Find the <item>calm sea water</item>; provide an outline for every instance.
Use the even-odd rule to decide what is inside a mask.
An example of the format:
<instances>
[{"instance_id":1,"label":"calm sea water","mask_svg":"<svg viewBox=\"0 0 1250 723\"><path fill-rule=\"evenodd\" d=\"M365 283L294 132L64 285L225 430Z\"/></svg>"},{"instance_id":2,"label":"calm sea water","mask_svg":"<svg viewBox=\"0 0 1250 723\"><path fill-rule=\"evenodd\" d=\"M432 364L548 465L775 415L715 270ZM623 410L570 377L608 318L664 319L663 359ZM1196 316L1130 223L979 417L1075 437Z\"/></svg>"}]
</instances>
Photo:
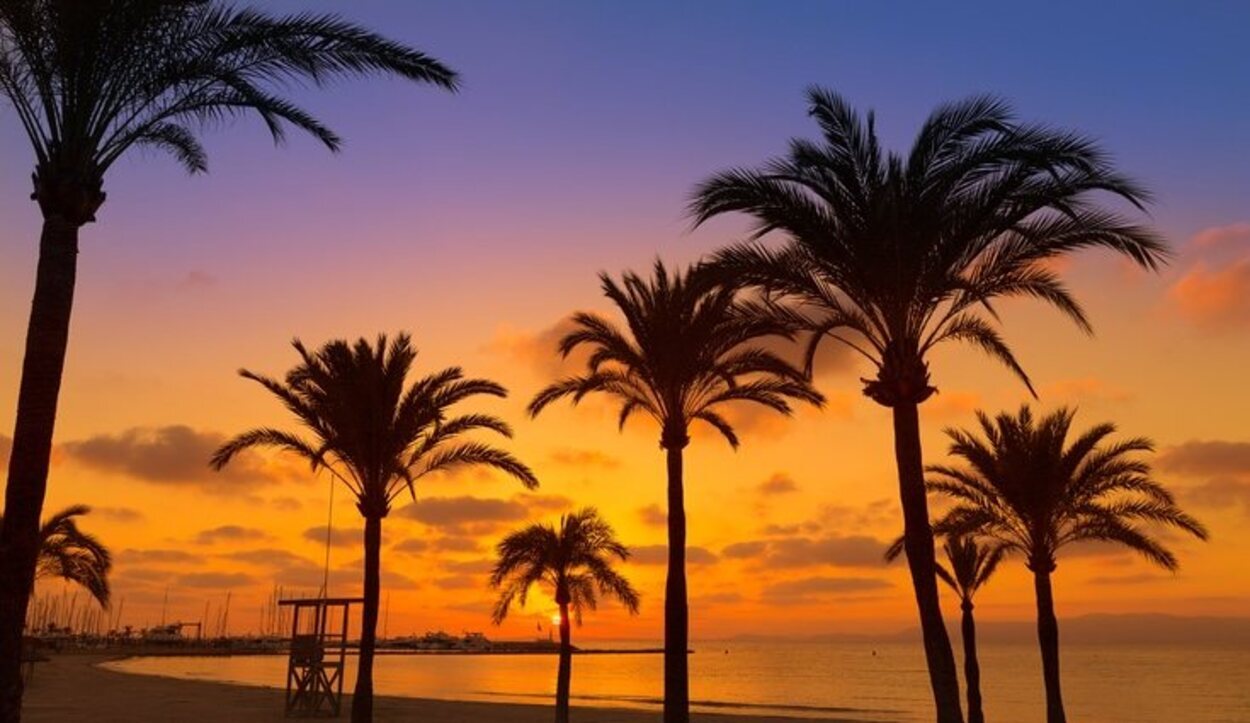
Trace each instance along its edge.
<instances>
[{"instance_id":1,"label":"calm sea water","mask_svg":"<svg viewBox=\"0 0 1250 723\"><path fill-rule=\"evenodd\" d=\"M923 657L918 645L838 643L763 643L707 642L698 644L691 660L691 695L695 710L753 715L779 714L803 718L905 723L933 720ZM1069 719L1081 723L1250 723L1250 649L1068 645L1062 651L1064 693ZM386 655L377 659L374 688L379 694L420 698L537 703L554 696L555 656L504 655ZM658 709L662 688L660 655L602 655L575 656L572 683L574 705ZM1045 720L1037 649L1029 645L985 644L980 653L986 713L989 720L1022 723ZM136 658L108 664L125 672L273 687L283 686L286 662L284 656L241 656L229 658ZM594 647L625 647L639 644L595 642ZM355 678L349 670L347 690Z\"/></svg>"}]
</instances>

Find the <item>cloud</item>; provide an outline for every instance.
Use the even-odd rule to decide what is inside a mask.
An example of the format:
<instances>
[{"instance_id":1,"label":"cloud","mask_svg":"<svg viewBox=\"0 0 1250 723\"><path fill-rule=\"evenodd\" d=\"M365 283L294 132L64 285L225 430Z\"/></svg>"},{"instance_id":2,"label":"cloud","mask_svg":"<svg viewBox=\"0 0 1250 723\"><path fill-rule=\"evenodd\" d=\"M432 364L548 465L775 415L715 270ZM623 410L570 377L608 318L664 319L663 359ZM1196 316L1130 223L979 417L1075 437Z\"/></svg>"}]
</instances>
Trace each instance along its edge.
<instances>
[{"instance_id":1,"label":"cloud","mask_svg":"<svg viewBox=\"0 0 1250 723\"><path fill-rule=\"evenodd\" d=\"M395 544L391 547L392 550L403 554L416 554L425 552L430 546L426 540L418 538L407 538Z\"/></svg>"},{"instance_id":2,"label":"cloud","mask_svg":"<svg viewBox=\"0 0 1250 723\"><path fill-rule=\"evenodd\" d=\"M454 535L490 534L510 523L517 523L538 515L566 510L574 504L571 499L555 495L520 494L507 499L468 496L424 498L399 510L398 516L417 521L429 527L437 528Z\"/></svg>"},{"instance_id":3,"label":"cloud","mask_svg":"<svg viewBox=\"0 0 1250 723\"><path fill-rule=\"evenodd\" d=\"M804 602L814 598L884 590L894 586L888 581L876 578L850 577L821 577L817 576L784 581L766 587L763 591L762 597L774 603L789 604Z\"/></svg>"},{"instance_id":4,"label":"cloud","mask_svg":"<svg viewBox=\"0 0 1250 723\"><path fill-rule=\"evenodd\" d=\"M1168 290L1167 301L1180 316L1201 329L1212 332L1240 330L1250 327L1250 223L1244 222L1207 229L1194 236L1186 248L1184 257L1189 263Z\"/></svg>"},{"instance_id":5,"label":"cloud","mask_svg":"<svg viewBox=\"0 0 1250 723\"><path fill-rule=\"evenodd\" d=\"M629 561L642 565L663 565L667 563L668 557L668 546L663 544L656 545L630 546L631 556ZM687 546L686 551L686 562L691 565L707 565L717 562L717 555L706 548L695 546Z\"/></svg>"},{"instance_id":6,"label":"cloud","mask_svg":"<svg viewBox=\"0 0 1250 723\"><path fill-rule=\"evenodd\" d=\"M1250 482L1224 477L1217 477L1197 486L1189 488L1183 492L1185 498L1197 505L1214 508L1227 508L1240 504L1246 513L1250 515Z\"/></svg>"},{"instance_id":7,"label":"cloud","mask_svg":"<svg viewBox=\"0 0 1250 723\"><path fill-rule=\"evenodd\" d=\"M1094 376L1061 380L1042 386L1039 390L1039 397L1052 403L1073 403L1098 401L1119 403L1129 401L1133 398L1131 393Z\"/></svg>"},{"instance_id":8,"label":"cloud","mask_svg":"<svg viewBox=\"0 0 1250 723\"><path fill-rule=\"evenodd\" d=\"M176 585L187 587L202 588L211 588L215 589L241 587L252 584L255 580L252 576L242 573L214 572L201 572L180 575L177 579Z\"/></svg>"},{"instance_id":9,"label":"cloud","mask_svg":"<svg viewBox=\"0 0 1250 723\"><path fill-rule=\"evenodd\" d=\"M130 523L142 521L145 517L139 510L127 507L94 507L93 505L91 514L120 523Z\"/></svg>"},{"instance_id":10,"label":"cloud","mask_svg":"<svg viewBox=\"0 0 1250 723\"><path fill-rule=\"evenodd\" d=\"M492 340L484 347L487 352L506 356L526 366L538 377L545 380L552 380L584 365L590 354L583 348L576 351L566 360L561 358L558 349L559 340L576 328L571 318L566 317L538 331L504 328L497 331Z\"/></svg>"},{"instance_id":11,"label":"cloud","mask_svg":"<svg viewBox=\"0 0 1250 723\"><path fill-rule=\"evenodd\" d=\"M363 527L333 527L330 540L331 547L363 546L364 532ZM302 534L303 539L325 546L326 538L326 526L320 525L307 528Z\"/></svg>"},{"instance_id":12,"label":"cloud","mask_svg":"<svg viewBox=\"0 0 1250 723\"><path fill-rule=\"evenodd\" d=\"M184 275L179 283L180 288L185 289L205 288L215 286L218 281L216 277L206 271L200 270L191 270Z\"/></svg>"},{"instance_id":13,"label":"cloud","mask_svg":"<svg viewBox=\"0 0 1250 723\"><path fill-rule=\"evenodd\" d=\"M269 539L270 535L263 530L235 525L226 525L200 531L193 540L198 544L212 544L224 541L256 541Z\"/></svg>"},{"instance_id":14,"label":"cloud","mask_svg":"<svg viewBox=\"0 0 1250 723\"><path fill-rule=\"evenodd\" d=\"M723 549L721 554L734 559L755 559L763 566L773 569L786 569L830 565L842 567L884 567L883 554L889 543L866 535L830 535L821 537L792 536L736 543Z\"/></svg>"},{"instance_id":15,"label":"cloud","mask_svg":"<svg viewBox=\"0 0 1250 723\"><path fill-rule=\"evenodd\" d=\"M767 549L768 545L767 541L748 541L731 544L722 549L721 554L725 557L731 559L749 559L758 557L764 553Z\"/></svg>"},{"instance_id":16,"label":"cloud","mask_svg":"<svg viewBox=\"0 0 1250 723\"><path fill-rule=\"evenodd\" d=\"M447 536L434 539L430 544L430 549L434 551L443 552L475 552L483 549L483 545L475 539L470 537L452 536Z\"/></svg>"},{"instance_id":17,"label":"cloud","mask_svg":"<svg viewBox=\"0 0 1250 723\"><path fill-rule=\"evenodd\" d=\"M293 476L291 468L286 464L269 460L254 452L244 452L220 473L214 472L207 466L211 455L226 439L218 433L198 431L183 424L157 428L132 428L115 435L101 435L62 444L61 448L73 461L95 470L123 474L148 483L198 487L206 491L218 491L226 495L234 487L276 483Z\"/></svg>"},{"instance_id":18,"label":"cloud","mask_svg":"<svg viewBox=\"0 0 1250 723\"><path fill-rule=\"evenodd\" d=\"M971 417L974 411L984 406L981 396L974 392L956 390L940 391L924 404L921 415L930 421L946 421L957 420Z\"/></svg>"},{"instance_id":19,"label":"cloud","mask_svg":"<svg viewBox=\"0 0 1250 723\"><path fill-rule=\"evenodd\" d=\"M651 504L637 510L638 517L642 523L648 526L658 528L663 528L667 526L667 515L664 509L658 504Z\"/></svg>"},{"instance_id":20,"label":"cloud","mask_svg":"<svg viewBox=\"0 0 1250 723\"><path fill-rule=\"evenodd\" d=\"M1155 573L1140 573L1138 574L1099 576L1086 579L1086 583L1100 585L1135 585L1176 580L1176 575L1162 575Z\"/></svg>"},{"instance_id":21,"label":"cloud","mask_svg":"<svg viewBox=\"0 0 1250 723\"><path fill-rule=\"evenodd\" d=\"M580 469L593 468L604 470L612 470L621 467L621 461L617 458L597 450L591 450L567 448L562 448L554 451L548 456L554 464Z\"/></svg>"},{"instance_id":22,"label":"cloud","mask_svg":"<svg viewBox=\"0 0 1250 723\"><path fill-rule=\"evenodd\" d=\"M1250 477L1250 442L1191 440L1162 450L1156 458L1156 466L1162 470L1185 476L1239 476Z\"/></svg>"},{"instance_id":23,"label":"cloud","mask_svg":"<svg viewBox=\"0 0 1250 723\"><path fill-rule=\"evenodd\" d=\"M775 473L766 480L758 484L755 488L758 494L765 496L773 496L796 492L798 489L796 482L788 475L783 473Z\"/></svg>"},{"instance_id":24,"label":"cloud","mask_svg":"<svg viewBox=\"0 0 1250 723\"><path fill-rule=\"evenodd\" d=\"M474 575L484 579L482 576L489 574L494 568L494 561L487 558L467 560L446 560L441 563L441 567L446 571L458 574Z\"/></svg>"},{"instance_id":25,"label":"cloud","mask_svg":"<svg viewBox=\"0 0 1250 723\"><path fill-rule=\"evenodd\" d=\"M155 563L187 564L202 562L202 556L182 550L170 549L125 549L118 556L118 561L129 564L134 563L140 564Z\"/></svg>"},{"instance_id":26,"label":"cloud","mask_svg":"<svg viewBox=\"0 0 1250 723\"><path fill-rule=\"evenodd\" d=\"M486 579L482 576L462 575L452 575L438 578L433 581L435 586L443 589L456 590L475 588L486 587L487 583Z\"/></svg>"},{"instance_id":27,"label":"cloud","mask_svg":"<svg viewBox=\"0 0 1250 723\"><path fill-rule=\"evenodd\" d=\"M298 499L294 497L285 496L270 499L268 503L273 509L281 511L296 511L302 509L303 503Z\"/></svg>"}]
</instances>

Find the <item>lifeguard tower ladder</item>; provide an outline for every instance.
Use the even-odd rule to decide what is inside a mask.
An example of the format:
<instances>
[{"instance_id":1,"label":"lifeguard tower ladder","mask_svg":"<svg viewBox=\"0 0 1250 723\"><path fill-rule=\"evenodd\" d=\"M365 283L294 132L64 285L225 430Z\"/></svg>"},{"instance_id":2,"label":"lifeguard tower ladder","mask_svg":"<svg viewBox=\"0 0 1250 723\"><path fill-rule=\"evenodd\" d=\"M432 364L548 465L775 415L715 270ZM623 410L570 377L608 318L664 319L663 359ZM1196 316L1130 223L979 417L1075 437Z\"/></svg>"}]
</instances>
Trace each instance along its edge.
<instances>
[{"instance_id":1,"label":"lifeguard tower ladder","mask_svg":"<svg viewBox=\"0 0 1250 723\"><path fill-rule=\"evenodd\" d=\"M292 607L292 630L287 674L285 711L287 717L338 717L341 712L342 693L347 645L350 605L364 603L360 598L318 598L279 600L278 605Z\"/></svg>"}]
</instances>

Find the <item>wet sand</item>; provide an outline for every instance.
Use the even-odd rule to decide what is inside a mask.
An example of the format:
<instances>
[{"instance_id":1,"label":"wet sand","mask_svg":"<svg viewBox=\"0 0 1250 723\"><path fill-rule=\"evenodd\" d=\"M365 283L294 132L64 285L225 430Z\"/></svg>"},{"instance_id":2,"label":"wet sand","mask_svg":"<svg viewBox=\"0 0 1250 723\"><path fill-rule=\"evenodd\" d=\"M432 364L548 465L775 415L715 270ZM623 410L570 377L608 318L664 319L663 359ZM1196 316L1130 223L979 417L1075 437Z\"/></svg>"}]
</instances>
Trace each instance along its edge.
<instances>
[{"instance_id":1,"label":"wet sand","mask_svg":"<svg viewBox=\"0 0 1250 723\"><path fill-rule=\"evenodd\" d=\"M85 721L104 723L139 721L228 721L232 723L283 722L283 690L251 687L123 673L100 668L97 664L115 657L100 655L65 654L38 665L26 692L23 719L27 723L54 723ZM422 721L426 723L463 723L467 721L484 721L492 723L546 723L554 717L551 706L462 702L383 697L375 699L375 721ZM574 723L654 723L661 719L658 712L576 707L571 711ZM794 723L790 718L694 714L693 720L707 723ZM351 695L345 695L343 719L347 721Z\"/></svg>"}]
</instances>

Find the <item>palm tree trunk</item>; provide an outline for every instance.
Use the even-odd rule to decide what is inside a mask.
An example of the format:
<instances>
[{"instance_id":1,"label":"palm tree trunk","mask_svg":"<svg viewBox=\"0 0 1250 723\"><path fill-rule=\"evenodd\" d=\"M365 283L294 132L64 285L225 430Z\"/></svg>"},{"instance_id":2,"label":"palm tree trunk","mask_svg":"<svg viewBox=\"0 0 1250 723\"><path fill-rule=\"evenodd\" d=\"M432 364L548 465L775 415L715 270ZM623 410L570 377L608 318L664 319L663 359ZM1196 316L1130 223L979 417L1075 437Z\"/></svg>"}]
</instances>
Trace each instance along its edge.
<instances>
[{"instance_id":1,"label":"palm tree trunk","mask_svg":"<svg viewBox=\"0 0 1250 723\"><path fill-rule=\"evenodd\" d=\"M668 561L665 604L664 695L663 723L689 723L688 634L688 610L685 565L686 531L683 478L683 453L681 447L674 445L667 448L668 502Z\"/></svg>"},{"instance_id":2,"label":"palm tree trunk","mask_svg":"<svg viewBox=\"0 0 1250 723\"><path fill-rule=\"evenodd\" d=\"M39 546L39 527L45 493L58 400L67 347L76 275L79 225L50 214L44 219L34 296L28 326L5 498L5 518L0 531L0 723L16 723L20 720L22 692L21 661L22 637Z\"/></svg>"},{"instance_id":3,"label":"palm tree trunk","mask_svg":"<svg viewBox=\"0 0 1250 723\"><path fill-rule=\"evenodd\" d=\"M901 402L892 407L900 495L905 524L904 545L919 611L926 656L938 723L963 723L955 661L939 603L934 543L927 507L917 404L908 402Z\"/></svg>"},{"instance_id":4,"label":"palm tree trunk","mask_svg":"<svg viewBox=\"0 0 1250 723\"><path fill-rule=\"evenodd\" d=\"M557 681L555 722L560 723L569 723L570 690L571 686L571 630L567 603L561 603L559 607L560 621L560 638L559 663Z\"/></svg>"},{"instance_id":5,"label":"palm tree trunk","mask_svg":"<svg viewBox=\"0 0 1250 723\"><path fill-rule=\"evenodd\" d=\"M966 600L962 604L961 634L964 652L965 681L968 707L968 723L984 723L980 685L980 675L977 655L976 632L973 612L974 606L970 600Z\"/></svg>"},{"instance_id":6,"label":"palm tree trunk","mask_svg":"<svg viewBox=\"0 0 1250 723\"><path fill-rule=\"evenodd\" d=\"M1066 719L1062 699L1060 680L1058 626L1054 608L1054 603L1049 571L1034 571L1034 577L1036 596L1038 637L1042 659L1047 708L1047 723L1065 723Z\"/></svg>"},{"instance_id":7,"label":"palm tree trunk","mask_svg":"<svg viewBox=\"0 0 1250 723\"><path fill-rule=\"evenodd\" d=\"M365 568L362 617L357 678L352 701L351 723L370 723L372 719L373 689L373 668L380 595L380 567L381 517L370 515L365 518Z\"/></svg>"}]
</instances>

